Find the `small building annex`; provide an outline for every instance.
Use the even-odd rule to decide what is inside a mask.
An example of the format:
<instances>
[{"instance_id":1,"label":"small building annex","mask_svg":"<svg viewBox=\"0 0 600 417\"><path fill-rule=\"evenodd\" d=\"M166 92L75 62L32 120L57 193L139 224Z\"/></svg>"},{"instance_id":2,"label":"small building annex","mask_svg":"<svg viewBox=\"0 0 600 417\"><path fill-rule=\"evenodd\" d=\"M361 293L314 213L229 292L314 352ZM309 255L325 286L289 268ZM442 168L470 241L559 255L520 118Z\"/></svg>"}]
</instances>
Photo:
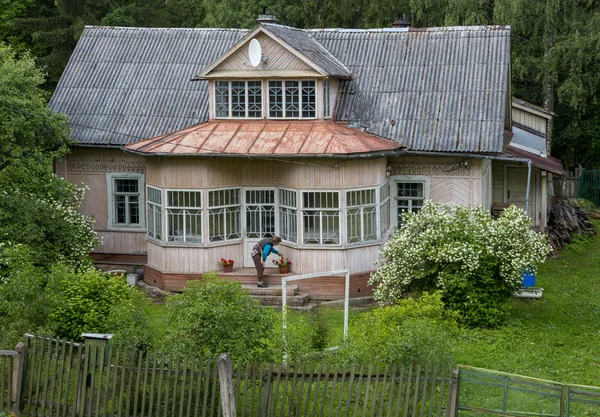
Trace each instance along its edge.
<instances>
[{"instance_id":1,"label":"small building annex","mask_svg":"<svg viewBox=\"0 0 600 417\"><path fill-rule=\"evenodd\" d=\"M532 113L513 130L513 106L510 88L510 27L395 28L363 30L331 29L300 30L262 19L254 29L175 29L86 27L51 100L50 107L69 116L76 145L70 154L56 163L56 174L89 188L82 210L96 217L96 229L104 242L92 253L98 262L145 265L145 282L175 292L206 271L218 270L221 257L235 260L237 267L251 267L250 249L261 238L278 235L282 238L281 252L292 261L294 273L320 272L348 268L351 272L351 296L367 295L371 291L366 284L379 250L400 223L403 211L418 211L426 199L447 203L484 206L488 211L513 202L527 209L536 227L545 227L547 173L561 173L560 163L547 156L545 130L526 125L537 117L547 121L549 113L522 105L519 111ZM312 298L339 298L344 287L322 279L302 283ZM252 276L238 273L229 277L251 282Z\"/></svg>"}]
</instances>

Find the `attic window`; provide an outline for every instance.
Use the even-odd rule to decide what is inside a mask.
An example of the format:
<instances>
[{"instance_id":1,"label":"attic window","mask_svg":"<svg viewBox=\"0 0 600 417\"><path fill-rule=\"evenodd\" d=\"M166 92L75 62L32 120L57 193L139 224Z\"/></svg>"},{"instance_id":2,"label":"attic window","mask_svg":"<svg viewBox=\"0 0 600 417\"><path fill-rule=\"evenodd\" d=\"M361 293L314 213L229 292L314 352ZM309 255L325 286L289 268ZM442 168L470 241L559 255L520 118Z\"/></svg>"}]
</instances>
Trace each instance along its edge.
<instances>
[{"instance_id":1,"label":"attic window","mask_svg":"<svg viewBox=\"0 0 600 417\"><path fill-rule=\"evenodd\" d=\"M284 81L269 81L269 118L292 118L296 119L307 118L316 118L316 85L315 81L309 80L300 81L290 80Z\"/></svg>"},{"instance_id":2,"label":"attic window","mask_svg":"<svg viewBox=\"0 0 600 417\"><path fill-rule=\"evenodd\" d=\"M216 81L214 89L215 93L215 118L262 118L262 94L261 81Z\"/></svg>"}]
</instances>

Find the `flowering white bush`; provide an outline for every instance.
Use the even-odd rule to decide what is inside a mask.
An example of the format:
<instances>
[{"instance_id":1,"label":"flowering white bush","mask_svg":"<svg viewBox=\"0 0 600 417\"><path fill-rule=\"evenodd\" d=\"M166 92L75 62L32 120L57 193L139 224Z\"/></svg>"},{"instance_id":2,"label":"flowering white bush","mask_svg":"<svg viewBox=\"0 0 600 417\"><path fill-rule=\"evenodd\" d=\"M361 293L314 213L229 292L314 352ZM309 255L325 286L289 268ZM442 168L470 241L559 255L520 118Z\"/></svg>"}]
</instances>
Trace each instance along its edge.
<instances>
[{"instance_id":1,"label":"flowering white bush","mask_svg":"<svg viewBox=\"0 0 600 417\"><path fill-rule=\"evenodd\" d=\"M537 264L544 261L551 250L544 236L531 230L531 221L524 211L514 206L508 207L497 220L481 207L470 208L427 202L419 213L406 213L403 218L402 226L391 238L380 253L382 259L376 272L371 275L370 285L376 285L375 296L378 300L397 302L409 291L417 289L440 289L447 307L458 312L461 321L474 326L495 326L501 323L506 311L506 305L515 289L521 287L521 273L528 269L535 272Z\"/></svg>"}]
</instances>

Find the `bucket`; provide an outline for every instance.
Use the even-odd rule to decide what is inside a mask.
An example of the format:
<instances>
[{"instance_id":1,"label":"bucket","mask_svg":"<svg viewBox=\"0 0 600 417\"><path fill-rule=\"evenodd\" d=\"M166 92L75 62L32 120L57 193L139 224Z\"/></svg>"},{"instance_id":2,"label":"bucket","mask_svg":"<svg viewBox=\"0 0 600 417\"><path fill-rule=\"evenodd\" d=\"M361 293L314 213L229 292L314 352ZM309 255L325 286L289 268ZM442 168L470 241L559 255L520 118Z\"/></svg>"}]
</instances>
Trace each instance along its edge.
<instances>
[{"instance_id":1,"label":"bucket","mask_svg":"<svg viewBox=\"0 0 600 417\"><path fill-rule=\"evenodd\" d=\"M132 286L136 286L136 285L138 281L138 274L127 274L127 281L128 285Z\"/></svg>"}]
</instances>

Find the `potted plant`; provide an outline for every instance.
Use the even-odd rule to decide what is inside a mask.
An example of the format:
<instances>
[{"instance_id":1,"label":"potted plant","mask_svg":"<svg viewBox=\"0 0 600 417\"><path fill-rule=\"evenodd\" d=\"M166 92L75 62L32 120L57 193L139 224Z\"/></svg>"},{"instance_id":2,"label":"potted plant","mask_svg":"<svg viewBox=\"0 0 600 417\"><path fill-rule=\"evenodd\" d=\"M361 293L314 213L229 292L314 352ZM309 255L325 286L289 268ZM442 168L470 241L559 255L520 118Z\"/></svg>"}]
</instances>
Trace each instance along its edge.
<instances>
[{"instance_id":1,"label":"potted plant","mask_svg":"<svg viewBox=\"0 0 600 417\"><path fill-rule=\"evenodd\" d=\"M233 271L234 260L228 259L230 260L224 259L226 258L221 258L221 259L218 263L222 265L223 267L223 272L227 273Z\"/></svg>"},{"instance_id":2,"label":"potted plant","mask_svg":"<svg viewBox=\"0 0 600 417\"><path fill-rule=\"evenodd\" d=\"M285 258L281 255L279 260L273 260L272 262L279 267L279 271L281 274L285 274L289 273L290 267L292 263L289 259Z\"/></svg>"}]
</instances>

